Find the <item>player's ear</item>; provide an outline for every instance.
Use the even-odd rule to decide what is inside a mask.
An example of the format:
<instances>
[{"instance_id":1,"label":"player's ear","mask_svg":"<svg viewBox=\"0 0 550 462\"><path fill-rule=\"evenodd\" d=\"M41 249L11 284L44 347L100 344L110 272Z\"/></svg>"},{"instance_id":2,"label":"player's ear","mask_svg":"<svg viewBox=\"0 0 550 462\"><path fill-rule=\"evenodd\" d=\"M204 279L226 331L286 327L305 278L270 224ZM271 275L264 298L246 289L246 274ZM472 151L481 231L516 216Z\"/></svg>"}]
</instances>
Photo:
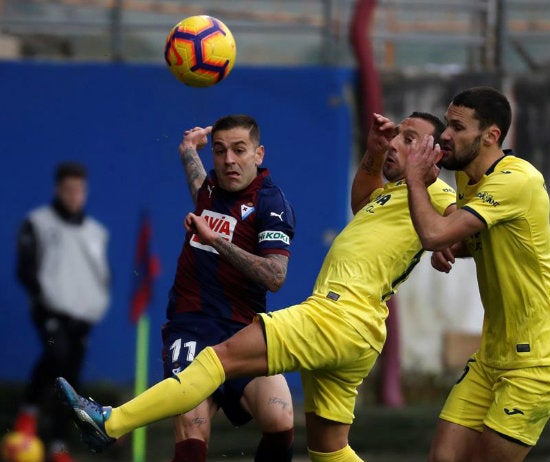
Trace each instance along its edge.
<instances>
[{"instance_id":1,"label":"player's ear","mask_svg":"<svg viewBox=\"0 0 550 462\"><path fill-rule=\"evenodd\" d=\"M255 156L255 161L256 167L258 167L262 164L264 156L265 150L265 149L263 145L260 145L256 147Z\"/></svg>"},{"instance_id":2,"label":"player's ear","mask_svg":"<svg viewBox=\"0 0 550 462\"><path fill-rule=\"evenodd\" d=\"M493 145L491 144L496 144L498 145L500 138L501 134L501 130L495 125L490 125L492 126L488 127L482 137L482 143L486 146Z\"/></svg>"}]
</instances>

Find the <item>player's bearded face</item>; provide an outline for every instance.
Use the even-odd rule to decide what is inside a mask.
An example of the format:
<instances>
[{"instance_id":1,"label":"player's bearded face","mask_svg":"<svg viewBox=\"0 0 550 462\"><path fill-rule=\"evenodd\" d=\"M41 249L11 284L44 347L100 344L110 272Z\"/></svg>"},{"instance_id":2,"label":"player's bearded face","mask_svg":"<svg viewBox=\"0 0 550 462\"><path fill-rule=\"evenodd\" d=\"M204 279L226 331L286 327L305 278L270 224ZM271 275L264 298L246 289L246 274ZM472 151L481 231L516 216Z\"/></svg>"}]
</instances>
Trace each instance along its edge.
<instances>
[{"instance_id":1,"label":"player's bearded face","mask_svg":"<svg viewBox=\"0 0 550 462\"><path fill-rule=\"evenodd\" d=\"M217 131L213 136L214 169L220 186L222 189L233 192L240 191L248 187L257 175L257 170L263 160L264 150L263 146L258 146L256 141L250 139L249 131L245 128L239 127L234 129Z\"/></svg>"},{"instance_id":2,"label":"player's bearded face","mask_svg":"<svg viewBox=\"0 0 550 462\"><path fill-rule=\"evenodd\" d=\"M475 112L473 109L460 106L455 106L451 104L446 113L447 127L441 136L440 144L443 156L440 163L444 167L450 170L463 170L478 156L481 145L482 133L479 127L479 122L475 117Z\"/></svg>"},{"instance_id":3,"label":"player's bearded face","mask_svg":"<svg viewBox=\"0 0 550 462\"><path fill-rule=\"evenodd\" d=\"M449 170L463 170L478 156L481 142L482 135L481 134L468 143L458 143L456 144L452 142L446 146L446 152L450 152L450 155L445 155L441 161L441 165Z\"/></svg>"}]
</instances>

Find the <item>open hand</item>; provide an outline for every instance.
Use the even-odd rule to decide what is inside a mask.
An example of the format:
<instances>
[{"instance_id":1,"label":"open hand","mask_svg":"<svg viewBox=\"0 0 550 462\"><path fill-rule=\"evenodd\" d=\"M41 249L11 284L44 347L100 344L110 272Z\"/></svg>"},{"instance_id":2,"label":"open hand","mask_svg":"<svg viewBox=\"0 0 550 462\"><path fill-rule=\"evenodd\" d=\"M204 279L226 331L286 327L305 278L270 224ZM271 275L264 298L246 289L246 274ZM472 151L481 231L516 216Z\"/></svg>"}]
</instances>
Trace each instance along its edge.
<instances>
[{"instance_id":1,"label":"open hand","mask_svg":"<svg viewBox=\"0 0 550 462\"><path fill-rule=\"evenodd\" d=\"M198 150L205 146L208 142L208 135L212 132L212 128L213 127L209 126L204 128L200 127L195 127L184 132L184 136L181 144L181 148L188 148L190 147Z\"/></svg>"},{"instance_id":2,"label":"open hand","mask_svg":"<svg viewBox=\"0 0 550 462\"><path fill-rule=\"evenodd\" d=\"M434 182L439 174L440 170L436 165L442 157L442 153L439 144L434 144L434 138L430 135L425 135L420 141L414 140L411 143L407 159L406 166L405 176L408 182L421 182L427 186Z\"/></svg>"},{"instance_id":3,"label":"open hand","mask_svg":"<svg viewBox=\"0 0 550 462\"><path fill-rule=\"evenodd\" d=\"M389 141L394 137L395 126L393 122L388 118L374 112L373 117L373 121L367 137L367 151L372 154L385 154L389 147Z\"/></svg>"}]
</instances>

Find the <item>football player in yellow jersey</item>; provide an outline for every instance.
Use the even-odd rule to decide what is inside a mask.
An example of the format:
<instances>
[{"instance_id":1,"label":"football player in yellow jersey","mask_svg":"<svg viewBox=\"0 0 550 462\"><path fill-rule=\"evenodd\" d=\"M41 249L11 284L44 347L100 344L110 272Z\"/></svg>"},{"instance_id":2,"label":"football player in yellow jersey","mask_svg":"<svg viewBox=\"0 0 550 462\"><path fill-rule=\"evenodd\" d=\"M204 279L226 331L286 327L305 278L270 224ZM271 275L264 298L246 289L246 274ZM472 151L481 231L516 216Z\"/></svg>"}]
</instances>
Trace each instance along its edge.
<instances>
[{"instance_id":1,"label":"football player in yellow jersey","mask_svg":"<svg viewBox=\"0 0 550 462\"><path fill-rule=\"evenodd\" d=\"M501 147L511 122L511 106L503 94L491 87L474 87L457 95L448 107L446 114L447 126L441 137L440 146L432 147L433 140L429 136L412 149L408 158L406 175L412 219L425 248L437 251L433 254L432 263L438 269L448 272L456 256L472 255L476 263L478 284L485 314L480 348L467 363L464 373L452 390L442 410L430 454L430 461L514 462L523 460L537 441L550 415L550 255L549 200L542 174L529 163ZM433 175L433 162L442 154L442 166L456 171L458 211L442 218L432 206L425 186Z\"/></svg>"},{"instance_id":2,"label":"football player in yellow jersey","mask_svg":"<svg viewBox=\"0 0 550 462\"><path fill-rule=\"evenodd\" d=\"M396 127L389 119L376 114L367 142L367 152L362 160L353 184L351 202L355 216L334 241L325 259L311 296L300 304L267 314L258 314L258 321L246 327L223 343L204 349L185 370L159 383L127 403L115 408L102 406L77 394L63 378L58 378L58 386L65 400L74 411L74 418L81 431L83 439L94 451L101 450L122 435L138 427L169 416L183 413L193 408L207 397L227 379L242 376L271 375L287 371L301 371L304 392L308 450L311 461L356 462L361 460L347 443L358 387L371 370L384 344L387 312L386 302L418 261L423 251L408 211L407 188L403 178L405 162L411 144L429 133L437 138L444 126L438 119L428 114L414 113ZM454 209L455 191L438 178L428 189L433 206L442 214ZM185 223L192 223L202 243L209 245L218 238L200 217L190 214Z\"/></svg>"}]
</instances>

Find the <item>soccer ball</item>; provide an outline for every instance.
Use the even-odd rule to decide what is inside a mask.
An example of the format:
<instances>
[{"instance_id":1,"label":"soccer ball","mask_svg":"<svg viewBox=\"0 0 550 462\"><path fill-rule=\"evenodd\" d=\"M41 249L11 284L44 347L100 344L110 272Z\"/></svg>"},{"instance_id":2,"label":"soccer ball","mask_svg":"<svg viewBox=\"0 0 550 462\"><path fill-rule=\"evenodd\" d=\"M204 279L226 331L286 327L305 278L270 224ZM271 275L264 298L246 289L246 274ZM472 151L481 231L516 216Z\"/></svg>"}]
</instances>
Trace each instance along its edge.
<instances>
[{"instance_id":1,"label":"soccer ball","mask_svg":"<svg viewBox=\"0 0 550 462\"><path fill-rule=\"evenodd\" d=\"M1 445L1 458L2 462L43 462L45 453L42 441L36 435L30 435L20 432L13 431L8 433L2 438Z\"/></svg>"},{"instance_id":2,"label":"soccer ball","mask_svg":"<svg viewBox=\"0 0 550 462\"><path fill-rule=\"evenodd\" d=\"M168 35L165 46L164 56L169 69L177 79L187 85L195 87L207 87L216 84L225 78L233 68L236 57L236 46L234 38L231 32L223 22L213 17L205 15L187 17L174 26Z\"/></svg>"}]
</instances>

